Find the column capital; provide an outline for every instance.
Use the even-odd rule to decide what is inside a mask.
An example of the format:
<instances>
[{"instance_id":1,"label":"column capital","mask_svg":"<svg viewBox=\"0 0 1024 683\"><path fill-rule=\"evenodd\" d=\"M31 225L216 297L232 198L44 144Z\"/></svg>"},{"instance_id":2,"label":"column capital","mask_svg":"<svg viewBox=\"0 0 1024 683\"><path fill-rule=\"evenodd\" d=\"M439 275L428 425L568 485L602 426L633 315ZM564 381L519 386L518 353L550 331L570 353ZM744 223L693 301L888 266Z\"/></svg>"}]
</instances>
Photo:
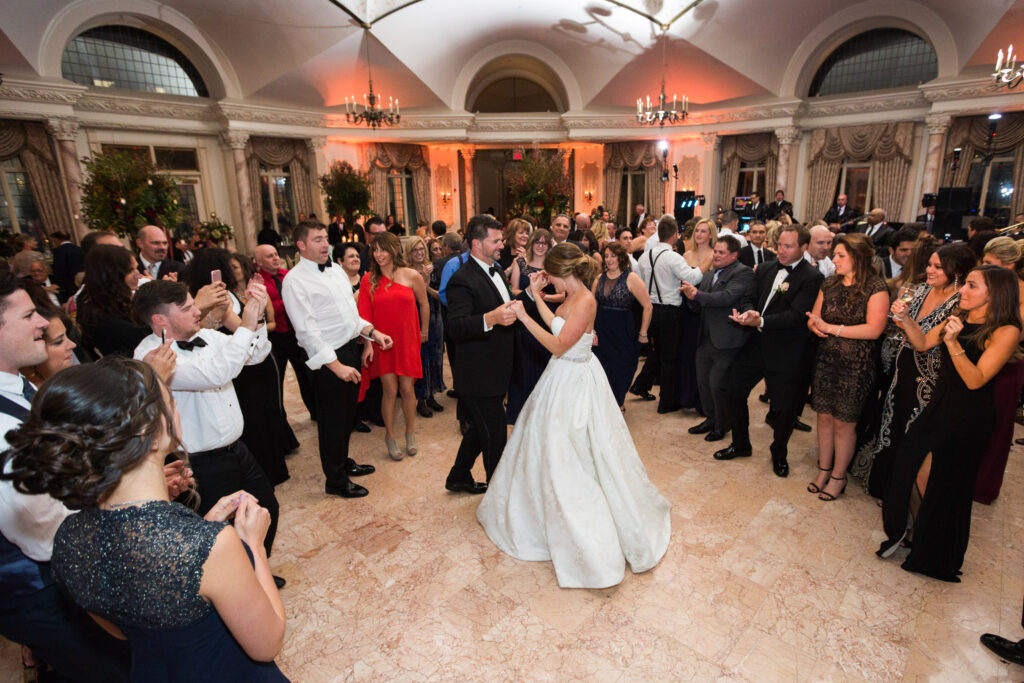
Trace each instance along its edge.
<instances>
[{"instance_id":1,"label":"column capital","mask_svg":"<svg viewBox=\"0 0 1024 683\"><path fill-rule=\"evenodd\" d=\"M702 133L701 136L706 151L707 150L713 150L718 149L720 142L720 136L716 133Z\"/></svg>"},{"instance_id":2,"label":"column capital","mask_svg":"<svg viewBox=\"0 0 1024 683\"><path fill-rule=\"evenodd\" d=\"M78 120L74 118L64 117L54 118L46 120L46 127L48 131L56 140L65 141L72 141L76 140L80 125Z\"/></svg>"},{"instance_id":3,"label":"column capital","mask_svg":"<svg viewBox=\"0 0 1024 683\"><path fill-rule=\"evenodd\" d=\"M780 128L774 130L775 134L778 140L781 145L789 145L797 143L800 139L802 134L802 130L795 126L787 126Z\"/></svg>"},{"instance_id":4,"label":"column capital","mask_svg":"<svg viewBox=\"0 0 1024 683\"><path fill-rule=\"evenodd\" d=\"M232 149L244 149L248 142L250 136L249 132L233 130L220 131L221 142L226 146Z\"/></svg>"},{"instance_id":5,"label":"column capital","mask_svg":"<svg viewBox=\"0 0 1024 683\"><path fill-rule=\"evenodd\" d=\"M951 124L952 117L944 114L931 114L925 117L925 123L928 133L932 135L944 135L948 130Z\"/></svg>"},{"instance_id":6,"label":"column capital","mask_svg":"<svg viewBox=\"0 0 1024 683\"><path fill-rule=\"evenodd\" d=\"M318 150L322 150L327 144L327 136L315 136L305 140L307 148L311 153L315 154Z\"/></svg>"},{"instance_id":7,"label":"column capital","mask_svg":"<svg viewBox=\"0 0 1024 683\"><path fill-rule=\"evenodd\" d=\"M465 147L461 147L459 148L462 154L465 159L474 159L476 151L475 147L467 146Z\"/></svg>"}]
</instances>

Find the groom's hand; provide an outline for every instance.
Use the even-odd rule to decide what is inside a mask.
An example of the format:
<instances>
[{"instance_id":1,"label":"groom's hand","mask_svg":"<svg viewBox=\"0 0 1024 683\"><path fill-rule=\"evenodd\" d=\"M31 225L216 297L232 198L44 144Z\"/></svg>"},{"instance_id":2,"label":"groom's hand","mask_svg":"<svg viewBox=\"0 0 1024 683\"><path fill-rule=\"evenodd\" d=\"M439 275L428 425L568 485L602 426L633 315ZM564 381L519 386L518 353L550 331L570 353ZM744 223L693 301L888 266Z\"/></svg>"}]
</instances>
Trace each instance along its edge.
<instances>
[{"instance_id":1,"label":"groom's hand","mask_svg":"<svg viewBox=\"0 0 1024 683\"><path fill-rule=\"evenodd\" d=\"M501 326L509 326L516 322L516 315L511 304L503 304L484 315L485 321L488 327Z\"/></svg>"}]
</instances>

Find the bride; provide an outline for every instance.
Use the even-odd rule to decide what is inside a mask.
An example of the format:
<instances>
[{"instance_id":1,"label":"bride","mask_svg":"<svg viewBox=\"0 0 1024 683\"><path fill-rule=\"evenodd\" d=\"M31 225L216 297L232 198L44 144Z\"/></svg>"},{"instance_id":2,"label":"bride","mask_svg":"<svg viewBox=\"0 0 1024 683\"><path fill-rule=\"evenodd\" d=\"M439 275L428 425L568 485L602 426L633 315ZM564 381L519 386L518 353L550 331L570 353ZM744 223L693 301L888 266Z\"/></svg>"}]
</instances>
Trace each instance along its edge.
<instances>
[{"instance_id":1,"label":"bride","mask_svg":"<svg viewBox=\"0 0 1024 683\"><path fill-rule=\"evenodd\" d=\"M506 554L521 560L553 562L559 585L565 588L605 588L622 582L626 561L636 574L654 568L666 551L670 533L670 506L649 480L600 363L591 353L596 302L589 288L597 272L593 261L574 245L565 243L552 248L544 259L544 271L531 274L530 290L549 332L516 306L516 314L532 335L552 353L552 357L521 412L476 515L490 539ZM547 307L541 290L550 283L567 297L554 314Z\"/></svg>"}]
</instances>

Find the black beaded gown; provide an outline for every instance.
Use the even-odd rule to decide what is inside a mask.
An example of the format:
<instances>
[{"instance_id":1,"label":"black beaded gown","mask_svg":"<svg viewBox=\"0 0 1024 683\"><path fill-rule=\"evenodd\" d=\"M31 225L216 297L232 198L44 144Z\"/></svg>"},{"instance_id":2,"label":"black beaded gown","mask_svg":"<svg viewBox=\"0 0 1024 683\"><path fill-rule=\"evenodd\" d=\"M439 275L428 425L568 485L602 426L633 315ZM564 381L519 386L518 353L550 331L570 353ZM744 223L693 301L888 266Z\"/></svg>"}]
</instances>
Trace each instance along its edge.
<instances>
[{"instance_id":1,"label":"black beaded gown","mask_svg":"<svg viewBox=\"0 0 1024 683\"><path fill-rule=\"evenodd\" d=\"M856 423L859 419L875 381L877 370L877 340L865 340L831 336L819 340L813 374L812 407L817 413L825 413L843 422ZM821 317L828 324L849 326L866 324L868 301L875 293L888 291L884 280L877 276L867 282L863 292L857 291L856 286L845 286L841 283L823 285Z\"/></svg>"},{"instance_id":2,"label":"black beaded gown","mask_svg":"<svg viewBox=\"0 0 1024 683\"><path fill-rule=\"evenodd\" d=\"M639 357L639 350L633 312L634 297L627 287L628 273L622 273L614 280L609 280L606 273L602 273L598 281L595 295L597 306L594 328L599 343L593 349L607 376L617 405L622 406L628 389L636 373Z\"/></svg>"},{"instance_id":3,"label":"black beaded gown","mask_svg":"<svg viewBox=\"0 0 1024 683\"><path fill-rule=\"evenodd\" d=\"M957 582L969 539L974 481L981 455L986 446L993 423L994 394L992 381L977 390L969 390L954 367L946 346L941 344L941 365L932 400L908 431L894 459L890 481L883 502L883 523L888 538L881 547L886 548L899 541L908 525L909 502L918 471L927 454L933 454L927 486L913 525L913 548L903 564L904 569L945 581ZM970 337L980 326L976 324L965 323L958 340L969 360L976 364L984 349Z\"/></svg>"},{"instance_id":4,"label":"black beaded gown","mask_svg":"<svg viewBox=\"0 0 1024 683\"><path fill-rule=\"evenodd\" d=\"M288 681L273 662L257 662L251 659L237 642L213 606L198 594L204 565L224 523L208 522L178 503L153 500L142 505L111 510L89 508L67 518L59 528L54 541L52 567L55 578L76 604L116 625L127 638L132 648L131 681L151 683L193 682L202 683L251 683Z\"/></svg>"},{"instance_id":5,"label":"black beaded gown","mask_svg":"<svg viewBox=\"0 0 1024 683\"><path fill-rule=\"evenodd\" d=\"M512 376L508 394L506 412L508 424L514 424L527 399L539 380L551 357L551 353L521 324L516 324L515 329L515 351ZM519 281L516 285L517 289L525 290L529 288L529 274L542 270L529 264L520 256L517 260L520 274ZM528 300L524 302L525 310L537 323L546 328L532 301ZM543 292L550 294L556 293L554 288L549 285Z\"/></svg>"}]
</instances>

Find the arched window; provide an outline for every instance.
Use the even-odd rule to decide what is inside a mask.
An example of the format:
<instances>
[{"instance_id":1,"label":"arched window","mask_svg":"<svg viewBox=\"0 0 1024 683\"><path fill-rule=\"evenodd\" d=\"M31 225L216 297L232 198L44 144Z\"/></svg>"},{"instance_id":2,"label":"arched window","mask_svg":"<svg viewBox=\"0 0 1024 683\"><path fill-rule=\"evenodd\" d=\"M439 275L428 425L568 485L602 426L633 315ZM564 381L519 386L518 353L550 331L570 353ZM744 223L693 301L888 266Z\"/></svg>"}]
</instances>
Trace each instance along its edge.
<instances>
[{"instance_id":1,"label":"arched window","mask_svg":"<svg viewBox=\"0 0 1024 683\"><path fill-rule=\"evenodd\" d=\"M848 40L831 53L817 71L811 83L808 95L813 97L914 86L934 79L938 73L938 63L935 51L927 41L919 36L906 30L887 28L867 31Z\"/></svg>"},{"instance_id":2,"label":"arched window","mask_svg":"<svg viewBox=\"0 0 1024 683\"><path fill-rule=\"evenodd\" d=\"M136 90L146 92L208 98L208 91L197 69L177 48L158 36L137 28L120 25L108 25L89 29L69 42L62 55L62 77L81 85Z\"/></svg>"},{"instance_id":3,"label":"arched window","mask_svg":"<svg viewBox=\"0 0 1024 683\"><path fill-rule=\"evenodd\" d=\"M508 77L496 81L485 87L476 98L471 110L483 113L491 113L556 112L560 110L547 90L534 81L517 77Z\"/></svg>"}]
</instances>

